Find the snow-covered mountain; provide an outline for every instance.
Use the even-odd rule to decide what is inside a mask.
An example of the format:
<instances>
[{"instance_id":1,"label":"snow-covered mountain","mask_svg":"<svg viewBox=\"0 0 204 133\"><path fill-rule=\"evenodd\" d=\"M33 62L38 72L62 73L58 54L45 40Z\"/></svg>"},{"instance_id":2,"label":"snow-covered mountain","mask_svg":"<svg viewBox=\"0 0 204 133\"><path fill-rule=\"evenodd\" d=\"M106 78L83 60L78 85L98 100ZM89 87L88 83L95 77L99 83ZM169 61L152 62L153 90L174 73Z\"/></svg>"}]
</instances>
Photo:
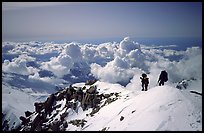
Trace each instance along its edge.
<instances>
[{"instance_id":1,"label":"snow-covered mountain","mask_svg":"<svg viewBox=\"0 0 204 133\"><path fill-rule=\"evenodd\" d=\"M86 109L83 108L83 101L87 96L87 90L92 87L81 82L72 86L77 90L86 87L86 89L82 89L84 93L84 97L81 99L74 97L68 100L66 96L67 92L66 89L54 95L55 99L51 105L50 103L50 115L45 113L46 108L38 112L34 112L24 120L25 124L21 126L20 131L27 131L33 130L38 131L75 131L106 131L202 131L202 96L197 94L192 93L188 90L181 91L174 87L168 85L162 86L157 86L152 88L147 91L141 91L139 90L131 91L117 84L112 84L98 81L91 86L95 86L98 93L94 94L95 99L99 100L94 107L90 106L91 102L90 100ZM49 102L44 102L45 107Z\"/></svg>"},{"instance_id":2,"label":"snow-covered mountain","mask_svg":"<svg viewBox=\"0 0 204 133\"><path fill-rule=\"evenodd\" d=\"M99 108L96 109L90 108L83 110L79 102L73 101L76 109L70 109L66 106L66 98L56 100L52 107L57 107L51 111L51 116L44 116L45 121L41 123L45 125L45 129L54 130L46 125L52 126L56 124L55 119L60 119L60 115L67 114L64 118L64 123L60 123L61 127L56 127L60 130L109 130L171 130L202 130L202 48L198 47L190 47L183 51L170 49L176 45L167 45L161 46L140 44L127 37L120 42L109 42L96 45L94 44L83 44L74 42L61 44L50 42L43 43L39 42L27 42L23 43L11 42L2 42L2 120L3 130L11 130L18 127L22 121L18 118L24 115L25 110L34 113L30 116L30 125L39 113L36 113L34 103L44 103L51 94L57 97L60 92L65 92L70 85L74 85L76 90L84 87L87 80L97 79L98 81L94 84L97 88L97 95L107 95L98 101ZM141 92L141 82L139 78L142 73L147 73L150 82L148 91ZM156 86L160 71L165 69L169 75L169 79L164 86ZM91 86L87 86L83 91L85 92ZM51 120L46 124L46 118ZM25 130L29 129L28 124Z\"/></svg>"}]
</instances>

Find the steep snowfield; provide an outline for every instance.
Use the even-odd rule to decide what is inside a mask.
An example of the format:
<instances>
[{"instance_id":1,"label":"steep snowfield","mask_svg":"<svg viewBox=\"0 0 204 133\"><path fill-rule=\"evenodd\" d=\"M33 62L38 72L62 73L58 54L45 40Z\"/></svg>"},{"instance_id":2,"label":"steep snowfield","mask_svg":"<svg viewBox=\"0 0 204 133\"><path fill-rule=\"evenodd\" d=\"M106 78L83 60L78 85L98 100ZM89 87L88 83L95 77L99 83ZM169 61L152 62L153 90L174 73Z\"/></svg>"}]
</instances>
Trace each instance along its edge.
<instances>
[{"instance_id":1,"label":"steep snowfield","mask_svg":"<svg viewBox=\"0 0 204 133\"><path fill-rule=\"evenodd\" d=\"M3 84L2 87L2 99L5 99L2 102L2 113L6 114L5 119L3 121L7 119L7 120L10 119L9 124L10 126L8 127L12 127L14 122L14 128L20 124L19 116L24 115L24 111L28 110L33 111L34 111L34 107L33 104L35 100L34 98L23 92L12 88L7 86Z\"/></svg>"},{"instance_id":2,"label":"steep snowfield","mask_svg":"<svg viewBox=\"0 0 204 133\"><path fill-rule=\"evenodd\" d=\"M34 111L34 102L37 101L41 101L45 100L42 98L40 99L38 98L42 96L42 94L30 94L30 95L26 92L18 89L16 88L12 88L11 86L2 83L2 99L4 99L2 102L2 112L5 116L2 121L9 120L9 122L8 123L10 128L8 129L16 128L21 122L19 119L20 116L24 116L25 115L24 112L27 111Z\"/></svg>"},{"instance_id":3,"label":"steep snowfield","mask_svg":"<svg viewBox=\"0 0 204 133\"><path fill-rule=\"evenodd\" d=\"M129 91L119 86L107 83L97 82L97 87L100 88L100 91L119 92L121 97L117 100L105 106L98 111L93 117L82 115L76 115L73 119L85 119L87 122L83 128L72 126L68 126L67 130L77 130L94 131L98 130L119 131L119 130L126 131L188 131L193 131L202 130L202 107L198 105L202 105L202 97L198 95L189 93L188 91L182 91L175 88L167 85L163 86L159 86L152 88L147 91ZM190 99L196 100L196 104L193 102ZM123 121L121 117L124 117Z\"/></svg>"}]
</instances>

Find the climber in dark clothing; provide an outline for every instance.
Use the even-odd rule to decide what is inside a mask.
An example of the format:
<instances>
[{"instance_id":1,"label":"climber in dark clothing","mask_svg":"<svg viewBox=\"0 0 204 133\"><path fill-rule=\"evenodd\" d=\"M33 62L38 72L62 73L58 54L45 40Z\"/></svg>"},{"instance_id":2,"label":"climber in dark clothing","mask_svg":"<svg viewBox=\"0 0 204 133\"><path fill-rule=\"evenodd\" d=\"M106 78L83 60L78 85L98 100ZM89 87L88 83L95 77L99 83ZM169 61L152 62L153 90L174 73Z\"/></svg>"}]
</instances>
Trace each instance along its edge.
<instances>
[{"instance_id":1,"label":"climber in dark clothing","mask_svg":"<svg viewBox=\"0 0 204 133\"><path fill-rule=\"evenodd\" d=\"M140 77L142 84L142 91L147 91L148 86L149 82L149 78L147 78L147 75L143 73L142 76L143 77Z\"/></svg>"},{"instance_id":2,"label":"climber in dark clothing","mask_svg":"<svg viewBox=\"0 0 204 133\"><path fill-rule=\"evenodd\" d=\"M164 69L163 72L162 70L158 80L159 86L163 85L165 84L163 83L168 81L168 74Z\"/></svg>"}]
</instances>

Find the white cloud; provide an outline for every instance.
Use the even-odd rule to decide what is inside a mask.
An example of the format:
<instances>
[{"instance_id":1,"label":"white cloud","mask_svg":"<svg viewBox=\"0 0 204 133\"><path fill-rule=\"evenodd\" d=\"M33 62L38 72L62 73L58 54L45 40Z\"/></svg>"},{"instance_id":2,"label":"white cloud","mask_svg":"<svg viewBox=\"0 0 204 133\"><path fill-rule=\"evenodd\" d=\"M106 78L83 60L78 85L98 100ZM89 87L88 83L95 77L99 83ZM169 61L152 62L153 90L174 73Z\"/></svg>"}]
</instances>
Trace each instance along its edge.
<instances>
[{"instance_id":1,"label":"white cloud","mask_svg":"<svg viewBox=\"0 0 204 133\"><path fill-rule=\"evenodd\" d=\"M179 62L177 64L177 68L179 69L180 73L182 76L182 77L189 78L195 77L200 78L202 78L202 49L200 49L196 47L191 47L193 48L189 48L185 51L186 57L187 58L185 58Z\"/></svg>"},{"instance_id":2,"label":"white cloud","mask_svg":"<svg viewBox=\"0 0 204 133\"><path fill-rule=\"evenodd\" d=\"M64 47L64 50L56 57L54 57L50 58L50 61L40 63L42 64L41 68L52 72L59 78L61 78L65 75L70 73L70 69L74 66L74 63L81 62L82 60L82 55L80 47L75 43L71 42L73 43L66 44Z\"/></svg>"},{"instance_id":3,"label":"white cloud","mask_svg":"<svg viewBox=\"0 0 204 133\"><path fill-rule=\"evenodd\" d=\"M73 61L78 62L76 61L81 61L82 57L81 51L79 46L78 45L74 43L69 43L71 44L67 44L65 48L65 51L62 51L71 57Z\"/></svg>"},{"instance_id":4,"label":"white cloud","mask_svg":"<svg viewBox=\"0 0 204 133\"><path fill-rule=\"evenodd\" d=\"M81 49L82 55L84 60L88 62L92 63L96 60L95 59L97 52L96 48L92 47L94 46L90 44L86 44L82 46Z\"/></svg>"},{"instance_id":5,"label":"white cloud","mask_svg":"<svg viewBox=\"0 0 204 133\"><path fill-rule=\"evenodd\" d=\"M27 67L26 64L28 61L35 61L35 58L31 57L27 55L21 55L17 58L12 59L11 63L9 60L4 60L4 63L2 65L2 71L6 72L19 74L23 75L27 75L35 73L37 70L38 72L38 69L31 67Z\"/></svg>"},{"instance_id":6,"label":"white cloud","mask_svg":"<svg viewBox=\"0 0 204 133\"><path fill-rule=\"evenodd\" d=\"M152 76L156 76L158 80L158 77L160 73L160 71L166 69L169 74L169 81L174 82L178 82L183 79L189 79L193 77L197 79L202 79L202 49L194 47L191 48L189 48L185 51L177 51L173 54L171 55L179 55L177 54L185 55L183 56L185 57L178 61L171 61L167 59L160 55L155 55L155 57L159 60L152 62L152 61L145 63L149 66L149 70ZM160 51L162 51L161 49ZM155 81L156 83L156 80Z\"/></svg>"},{"instance_id":7,"label":"white cloud","mask_svg":"<svg viewBox=\"0 0 204 133\"><path fill-rule=\"evenodd\" d=\"M52 72L58 77L61 78L65 75L69 73L71 68L73 67L73 62L70 56L67 55L63 53L62 53L57 57L53 57L49 60L51 61L46 62L42 62L42 64L41 68Z\"/></svg>"},{"instance_id":8,"label":"white cloud","mask_svg":"<svg viewBox=\"0 0 204 133\"><path fill-rule=\"evenodd\" d=\"M107 66L110 65L110 66L114 66L124 69L128 69L129 68L129 64L123 59L119 57L116 57L113 61L107 64ZM112 64L111 65L111 63L112 63Z\"/></svg>"},{"instance_id":9,"label":"white cloud","mask_svg":"<svg viewBox=\"0 0 204 133\"><path fill-rule=\"evenodd\" d=\"M53 77L40 77L38 72L34 73L33 75L29 75L29 77L27 78L37 80L52 84L58 86L60 85L58 84L62 84L60 83L65 82L63 79L61 79Z\"/></svg>"},{"instance_id":10,"label":"white cloud","mask_svg":"<svg viewBox=\"0 0 204 133\"><path fill-rule=\"evenodd\" d=\"M120 43L120 47L119 45L120 49L119 47L122 56L124 56L124 54L127 54L131 51L137 49L140 51L141 49L139 44L137 43L136 43L129 38L131 37L128 37L124 38Z\"/></svg>"},{"instance_id":11,"label":"white cloud","mask_svg":"<svg viewBox=\"0 0 204 133\"><path fill-rule=\"evenodd\" d=\"M185 51L168 50L154 49L154 48L147 50L136 47L135 43L128 38L125 38L120 44L118 49L113 46L110 48L109 45L105 46L101 46L96 49L93 48L91 54L92 52L93 58L96 54L109 55L113 55L114 53L115 58L107 62L104 66L98 63L94 63L90 65L91 67L91 73L96 77L103 81L114 83L118 82L127 81L127 82L136 75L138 76L138 71L137 73L134 71L138 70L142 72L148 73L151 81L150 85L156 85L161 70L166 70L169 74L169 82L178 82L183 79L187 79L191 77L195 77L200 78L200 73L202 73L202 62L200 61L202 58L202 50L198 48L190 48ZM171 61L163 56L172 56L183 55L186 57L179 61ZM100 58L102 63L106 58ZM119 54L122 50L123 55ZM108 48L113 49L109 51ZM108 56L103 56L107 58ZM94 58L95 62L97 60Z\"/></svg>"},{"instance_id":12,"label":"white cloud","mask_svg":"<svg viewBox=\"0 0 204 133\"><path fill-rule=\"evenodd\" d=\"M99 45L98 46L96 49L97 50L99 55L102 57L109 58L113 58L114 56L114 52L116 52L117 48L116 50L115 44L109 43L103 43Z\"/></svg>"},{"instance_id":13,"label":"white cloud","mask_svg":"<svg viewBox=\"0 0 204 133\"><path fill-rule=\"evenodd\" d=\"M163 50L153 47L149 49L145 47L145 45L141 48L135 43L128 38L124 38L120 43L105 43L97 45L90 44L80 45L74 42L67 44L68 43L62 44L44 43L40 45L29 45L32 43L9 43L7 48L6 48L9 53L17 53L21 54L19 57L12 60L13 61L5 60L2 64L3 68L1 69L5 72L9 72L21 74L26 75L32 75L33 76L40 70L35 68L26 66L26 63L30 61L37 61L34 57L29 56L26 54L22 54L25 52L32 55L31 52L36 52L36 54L44 54L46 53L52 56L49 61L42 60L37 64L41 65L40 68L50 71L54 74L56 79L61 79L65 75L70 73L70 69L74 68L75 63L79 63L86 64L86 66L82 65L78 68L82 71L91 72L95 77L101 80L113 83L120 82L128 82L132 78L133 78L131 82L139 85L140 81L135 83L137 78L143 71L147 73L150 78L150 85L156 84L159 75L161 70L165 69L169 74L169 82L178 82L183 79L187 79L193 77L202 79L202 49L197 47L188 48L186 51L182 51L170 50L165 49ZM164 56L174 56L180 55L185 58L178 61L171 61ZM49 79L44 78L43 80L51 81L48 76ZM8 44L3 43L3 47ZM52 53L60 53L58 55Z\"/></svg>"},{"instance_id":14,"label":"white cloud","mask_svg":"<svg viewBox=\"0 0 204 133\"><path fill-rule=\"evenodd\" d=\"M109 62L103 67L95 63L91 64L91 72L94 76L98 78L102 81L111 82L109 83L124 82L128 82L134 75L134 69L129 68L129 67L128 63L119 57L116 57L113 61Z\"/></svg>"}]
</instances>

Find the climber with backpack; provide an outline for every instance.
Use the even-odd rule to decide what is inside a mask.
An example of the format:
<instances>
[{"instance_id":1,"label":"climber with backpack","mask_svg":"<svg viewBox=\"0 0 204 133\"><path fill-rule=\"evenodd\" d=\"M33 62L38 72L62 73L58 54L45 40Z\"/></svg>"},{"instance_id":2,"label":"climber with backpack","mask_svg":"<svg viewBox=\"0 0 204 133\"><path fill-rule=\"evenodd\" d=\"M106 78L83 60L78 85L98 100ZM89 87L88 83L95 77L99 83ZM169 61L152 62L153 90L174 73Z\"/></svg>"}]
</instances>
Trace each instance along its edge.
<instances>
[{"instance_id":1,"label":"climber with backpack","mask_svg":"<svg viewBox=\"0 0 204 133\"><path fill-rule=\"evenodd\" d=\"M142 91L147 91L148 86L149 82L149 79L145 73L144 74L143 72L142 77L140 77L142 84Z\"/></svg>"},{"instance_id":2,"label":"climber with backpack","mask_svg":"<svg viewBox=\"0 0 204 133\"><path fill-rule=\"evenodd\" d=\"M164 70L162 71L161 72L158 80L159 86L163 85L165 84L163 83L168 81L168 73Z\"/></svg>"}]
</instances>

